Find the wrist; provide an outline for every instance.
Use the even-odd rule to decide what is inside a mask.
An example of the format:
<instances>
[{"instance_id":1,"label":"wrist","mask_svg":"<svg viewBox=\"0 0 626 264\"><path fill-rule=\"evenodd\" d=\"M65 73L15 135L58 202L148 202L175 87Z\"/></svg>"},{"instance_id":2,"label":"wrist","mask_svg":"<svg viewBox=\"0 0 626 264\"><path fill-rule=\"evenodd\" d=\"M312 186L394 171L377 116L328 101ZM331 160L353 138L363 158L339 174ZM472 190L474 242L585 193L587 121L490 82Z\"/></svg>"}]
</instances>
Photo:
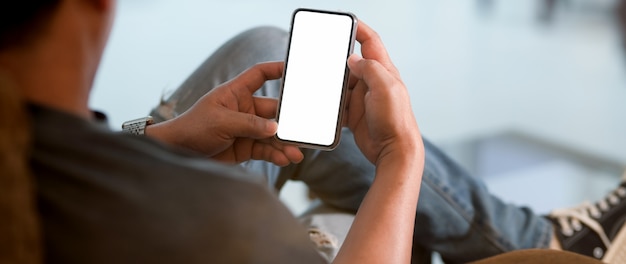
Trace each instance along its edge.
<instances>
[{"instance_id":1,"label":"wrist","mask_svg":"<svg viewBox=\"0 0 626 264\"><path fill-rule=\"evenodd\" d=\"M416 161L424 158L424 149L423 142L420 136L415 136L417 137L412 137L401 140L395 139L393 143L388 144L385 148L382 149L378 158L375 164L377 167L388 164L392 164L399 165L399 163Z\"/></svg>"},{"instance_id":2,"label":"wrist","mask_svg":"<svg viewBox=\"0 0 626 264\"><path fill-rule=\"evenodd\" d=\"M150 125L154 124L153 118L150 116L146 116L148 117L144 117L124 122L122 125L122 130L125 132L136 135L144 135L146 127L150 126Z\"/></svg>"},{"instance_id":3,"label":"wrist","mask_svg":"<svg viewBox=\"0 0 626 264\"><path fill-rule=\"evenodd\" d=\"M170 121L165 121L159 123L150 125L145 127L144 134L146 136L152 138L165 143L171 144L175 144L175 142L171 142L171 138L169 135L169 131L167 127L169 122Z\"/></svg>"}]
</instances>

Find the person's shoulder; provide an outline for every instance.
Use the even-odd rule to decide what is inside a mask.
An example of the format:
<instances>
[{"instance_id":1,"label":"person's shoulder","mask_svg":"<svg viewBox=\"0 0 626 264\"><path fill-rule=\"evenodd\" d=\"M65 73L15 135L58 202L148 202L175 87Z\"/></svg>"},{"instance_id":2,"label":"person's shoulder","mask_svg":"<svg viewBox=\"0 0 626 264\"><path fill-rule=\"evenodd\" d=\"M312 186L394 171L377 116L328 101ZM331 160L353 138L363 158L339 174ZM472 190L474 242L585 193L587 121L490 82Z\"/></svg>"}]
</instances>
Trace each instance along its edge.
<instances>
[{"instance_id":1,"label":"person's shoulder","mask_svg":"<svg viewBox=\"0 0 626 264\"><path fill-rule=\"evenodd\" d=\"M196 263L216 262L227 263L258 262L265 263L316 262L320 259L306 236L306 232L289 211L267 187L252 179L258 178L237 166L230 166L210 161L205 157L170 147L145 137L113 132L96 124L61 114L40 113L35 134L35 144L32 158L41 208L42 223L47 231L45 235L55 246L54 257L67 263L77 260L98 260L102 263L129 263L129 259L139 263ZM167 252L166 256L154 252ZM67 223L73 223L70 229Z\"/></svg>"},{"instance_id":2,"label":"person's shoulder","mask_svg":"<svg viewBox=\"0 0 626 264\"><path fill-rule=\"evenodd\" d=\"M33 121L34 142L32 156L35 163L41 165L46 169L55 166L61 174L69 169L78 169L85 175L96 173L106 174L112 177L126 175L120 178L134 178L148 175L154 179L161 177L178 176L182 178L213 176L244 181L252 181L263 184L264 177L251 177L240 168L221 164L191 151L166 145L148 137L113 131L109 128L103 115L98 115L100 120L90 121L56 110L36 105L30 105L30 110Z\"/></svg>"}]
</instances>

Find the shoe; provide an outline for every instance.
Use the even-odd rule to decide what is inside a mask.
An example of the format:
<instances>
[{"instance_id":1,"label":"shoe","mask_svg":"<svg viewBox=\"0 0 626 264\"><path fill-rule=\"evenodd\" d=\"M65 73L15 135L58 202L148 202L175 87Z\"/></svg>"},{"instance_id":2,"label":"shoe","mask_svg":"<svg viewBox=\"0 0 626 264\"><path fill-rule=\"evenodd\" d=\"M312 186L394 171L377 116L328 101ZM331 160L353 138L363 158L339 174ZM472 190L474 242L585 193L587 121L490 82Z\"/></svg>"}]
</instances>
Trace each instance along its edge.
<instances>
[{"instance_id":1,"label":"shoe","mask_svg":"<svg viewBox=\"0 0 626 264\"><path fill-rule=\"evenodd\" d=\"M626 219L626 172L623 177L620 186L598 202L594 204L586 202L579 206L574 208L553 210L547 217L553 223L556 236L561 245L562 249L592 257L607 263L626 263Z\"/></svg>"}]
</instances>

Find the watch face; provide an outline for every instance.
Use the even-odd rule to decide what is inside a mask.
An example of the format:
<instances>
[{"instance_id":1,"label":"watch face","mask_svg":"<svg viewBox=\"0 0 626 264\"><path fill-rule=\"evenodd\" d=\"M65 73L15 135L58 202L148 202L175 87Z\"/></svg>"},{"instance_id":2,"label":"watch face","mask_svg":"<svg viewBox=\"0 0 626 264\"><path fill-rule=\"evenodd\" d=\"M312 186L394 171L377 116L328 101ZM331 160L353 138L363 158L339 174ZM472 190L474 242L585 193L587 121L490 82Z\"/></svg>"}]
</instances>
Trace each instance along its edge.
<instances>
[{"instance_id":1,"label":"watch face","mask_svg":"<svg viewBox=\"0 0 626 264\"><path fill-rule=\"evenodd\" d=\"M122 130L136 135L144 135L146 126L154 123L153 118L149 116L147 117L141 118L125 122L122 125Z\"/></svg>"}]
</instances>

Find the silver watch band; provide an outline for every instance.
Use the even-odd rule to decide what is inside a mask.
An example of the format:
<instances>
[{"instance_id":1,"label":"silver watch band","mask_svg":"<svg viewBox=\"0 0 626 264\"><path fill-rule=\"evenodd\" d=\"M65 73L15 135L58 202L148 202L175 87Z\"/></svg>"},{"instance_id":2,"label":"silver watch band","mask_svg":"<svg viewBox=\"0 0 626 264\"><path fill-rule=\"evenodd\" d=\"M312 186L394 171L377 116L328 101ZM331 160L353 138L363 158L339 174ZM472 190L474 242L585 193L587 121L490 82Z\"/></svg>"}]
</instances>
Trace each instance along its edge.
<instances>
[{"instance_id":1,"label":"silver watch band","mask_svg":"<svg viewBox=\"0 0 626 264\"><path fill-rule=\"evenodd\" d=\"M153 124L154 122L152 117L150 116L146 116L148 117L144 117L124 122L122 125L122 130L129 133L136 135L144 135L145 133L145 128L149 125Z\"/></svg>"}]
</instances>

